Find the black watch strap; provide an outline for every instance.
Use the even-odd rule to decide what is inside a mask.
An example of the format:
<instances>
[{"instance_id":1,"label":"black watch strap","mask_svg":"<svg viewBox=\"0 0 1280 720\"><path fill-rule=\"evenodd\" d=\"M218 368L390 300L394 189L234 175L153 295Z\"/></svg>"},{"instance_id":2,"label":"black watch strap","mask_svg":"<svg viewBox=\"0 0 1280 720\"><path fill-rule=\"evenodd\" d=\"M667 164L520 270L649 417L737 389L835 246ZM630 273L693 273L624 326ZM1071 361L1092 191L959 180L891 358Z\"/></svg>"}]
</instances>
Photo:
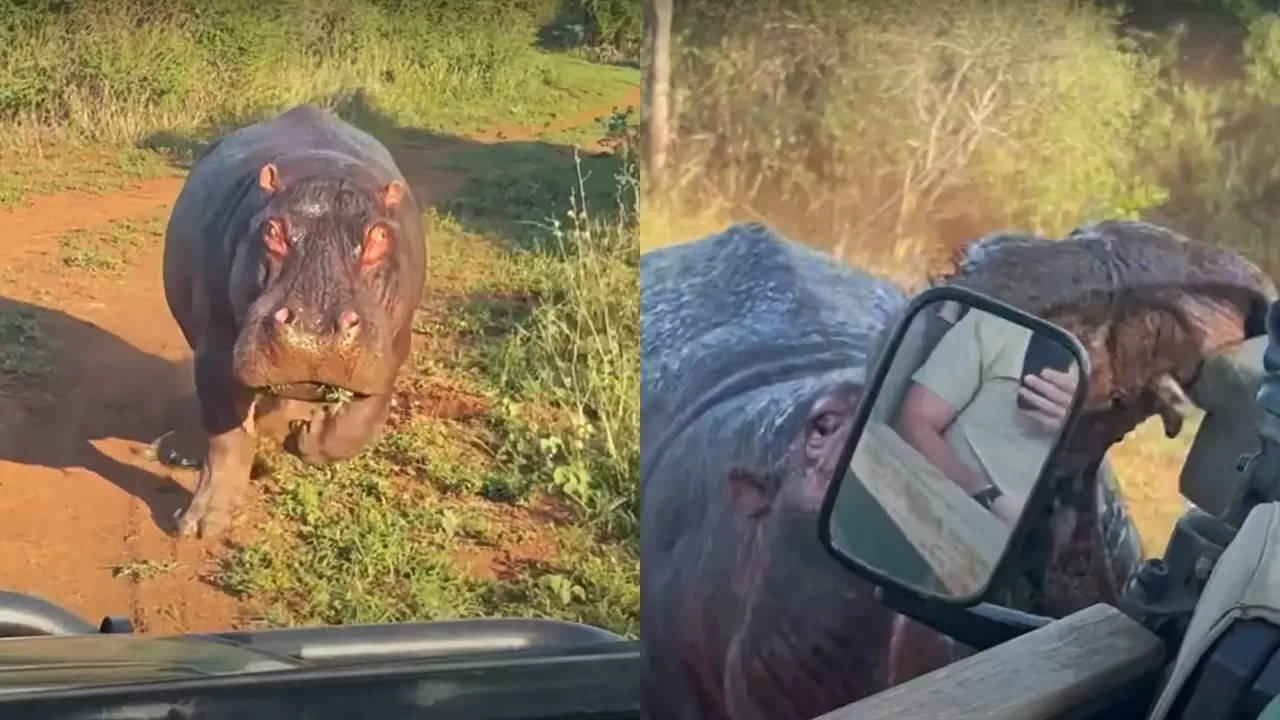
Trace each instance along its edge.
<instances>
[{"instance_id":1,"label":"black watch strap","mask_svg":"<svg viewBox=\"0 0 1280 720\"><path fill-rule=\"evenodd\" d=\"M991 510L993 502L998 498L1002 496L1002 491L993 484L976 492L971 495L972 498L986 509Z\"/></svg>"}]
</instances>

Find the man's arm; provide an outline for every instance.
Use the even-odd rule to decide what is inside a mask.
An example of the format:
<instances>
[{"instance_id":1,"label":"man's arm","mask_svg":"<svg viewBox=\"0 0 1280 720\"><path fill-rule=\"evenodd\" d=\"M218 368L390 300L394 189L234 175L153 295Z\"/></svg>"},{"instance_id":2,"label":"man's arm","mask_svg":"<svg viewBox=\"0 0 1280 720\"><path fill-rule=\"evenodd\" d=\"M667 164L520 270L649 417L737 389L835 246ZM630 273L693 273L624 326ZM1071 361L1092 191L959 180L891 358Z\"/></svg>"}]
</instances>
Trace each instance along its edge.
<instances>
[{"instance_id":1,"label":"man's arm","mask_svg":"<svg viewBox=\"0 0 1280 720\"><path fill-rule=\"evenodd\" d=\"M936 393L921 383L912 381L898 414L895 430L941 472L971 495L988 487L989 483L980 475L958 458L943 434L955 417L957 410Z\"/></svg>"},{"instance_id":2,"label":"man's arm","mask_svg":"<svg viewBox=\"0 0 1280 720\"><path fill-rule=\"evenodd\" d=\"M977 394L983 381L984 354L980 321L987 315L974 307L943 336L922 367L918 369L899 409L894 429L951 481L1008 523L1015 522L1020 509L977 469L970 467L961 460L943 435L957 415Z\"/></svg>"}]
</instances>

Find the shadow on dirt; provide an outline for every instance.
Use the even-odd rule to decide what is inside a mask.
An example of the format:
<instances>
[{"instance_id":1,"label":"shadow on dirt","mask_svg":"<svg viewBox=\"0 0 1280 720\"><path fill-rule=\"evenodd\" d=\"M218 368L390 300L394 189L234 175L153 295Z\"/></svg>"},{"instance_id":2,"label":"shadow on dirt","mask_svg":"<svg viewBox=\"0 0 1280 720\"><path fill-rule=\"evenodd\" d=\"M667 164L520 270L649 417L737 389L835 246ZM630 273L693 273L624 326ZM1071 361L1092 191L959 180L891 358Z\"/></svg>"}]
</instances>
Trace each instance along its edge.
<instances>
[{"instance_id":1,"label":"shadow on dirt","mask_svg":"<svg viewBox=\"0 0 1280 720\"><path fill-rule=\"evenodd\" d=\"M0 432L0 460L55 469L83 468L96 473L147 504L158 527L171 533L173 513L187 504L191 494L170 477L156 474L139 465L124 463L102 452L93 443L110 437L148 445L175 427L174 443L185 444L185 453L204 452L196 444L200 439L190 362L176 363L145 353L98 326L54 309L0 297Z\"/></svg>"},{"instance_id":2,"label":"shadow on dirt","mask_svg":"<svg viewBox=\"0 0 1280 720\"><path fill-rule=\"evenodd\" d=\"M570 206L570 194L580 189L572 146L536 140L482 142L453 135L404 126L371 105L363 89L353 89L311 99L313 103L328 110L377 137L391 152L421 206L449 213L467 230L524 244L533 234L547 234L543 228L553 216L564 222ZM140 140L139 146L164 153L175 167L187 169L212 146L213 140L236 128L272 116L273 112L193 133L162 131ZM616 154L596 148L578 151L589 210L607 214L617 207L615 177L622 165ZM599 139L605 137L610 112L602 109L594 134ZM612 110L625 113L629 108L620 106Z\"/></svg>"}]
</instances>

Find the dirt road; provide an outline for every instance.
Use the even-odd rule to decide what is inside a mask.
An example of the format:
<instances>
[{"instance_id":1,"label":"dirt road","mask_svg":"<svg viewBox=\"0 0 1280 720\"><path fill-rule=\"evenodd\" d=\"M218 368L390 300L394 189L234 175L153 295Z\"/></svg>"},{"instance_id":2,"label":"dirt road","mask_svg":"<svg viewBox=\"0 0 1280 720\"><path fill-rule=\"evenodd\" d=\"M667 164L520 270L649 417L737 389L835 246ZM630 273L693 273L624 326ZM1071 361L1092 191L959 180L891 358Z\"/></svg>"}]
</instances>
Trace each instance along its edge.
<instances>
[{"instance_id":1,"label":"dirt road","mask_svg":"<svg viewBox=\"0 0 1280 720\"><path fill-rule=\"evenodd\" d=\"M28 360L45 366L30 383L0 383L0 588L37 594L96 623L105 614L128 615L140 631L165 633L208 631L242 626L250 621L247 608L210 582L225 540L179 540L168 534L169 518L189 500L195 472L161 464L150 457L151 442L175 427L189 431L198 423L190 379L190 354L168 310L161 287L161 243L158 231L137 246L121 276L68 272L60 257L58 241L67 232L127 218L161 229L183 180L166 178L144 181L122 193L94 196L66 194L34 198L22 208L0 213L0 227L10 229L0 247L0 314L13 319L26 310L38 317L41 344L49 349L45 356ZM426 153L397 158L424 206L441 202L468 178L465 172L439 172L426 165ZM638 105L638 89L610 105L562 119L550 126L491 128L471 140L491 143L533 137L588 123L617 106ZM149 577L146 568L159 566L167 570Z\"/></svg>"}]
</instances>

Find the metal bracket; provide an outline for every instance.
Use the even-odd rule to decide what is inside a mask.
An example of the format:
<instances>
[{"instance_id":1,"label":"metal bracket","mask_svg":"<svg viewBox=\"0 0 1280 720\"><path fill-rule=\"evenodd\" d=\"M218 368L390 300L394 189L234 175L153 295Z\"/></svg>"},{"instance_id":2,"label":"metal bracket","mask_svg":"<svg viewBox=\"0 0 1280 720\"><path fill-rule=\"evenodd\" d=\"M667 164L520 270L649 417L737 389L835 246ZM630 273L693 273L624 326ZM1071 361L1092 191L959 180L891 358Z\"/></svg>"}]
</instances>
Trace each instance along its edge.
<instances>
[{"instance_id":1,"label":"metal bracket","mask_svg":"<svg viewBox=\"0 0 1280 720\"><path fill-rule=\"evenodd\" d=\"M102 621L99 627L100 634L132 634L134 630L131 622L128 618L121 616L105 616Z\"/></svg>"}]
</instances>

